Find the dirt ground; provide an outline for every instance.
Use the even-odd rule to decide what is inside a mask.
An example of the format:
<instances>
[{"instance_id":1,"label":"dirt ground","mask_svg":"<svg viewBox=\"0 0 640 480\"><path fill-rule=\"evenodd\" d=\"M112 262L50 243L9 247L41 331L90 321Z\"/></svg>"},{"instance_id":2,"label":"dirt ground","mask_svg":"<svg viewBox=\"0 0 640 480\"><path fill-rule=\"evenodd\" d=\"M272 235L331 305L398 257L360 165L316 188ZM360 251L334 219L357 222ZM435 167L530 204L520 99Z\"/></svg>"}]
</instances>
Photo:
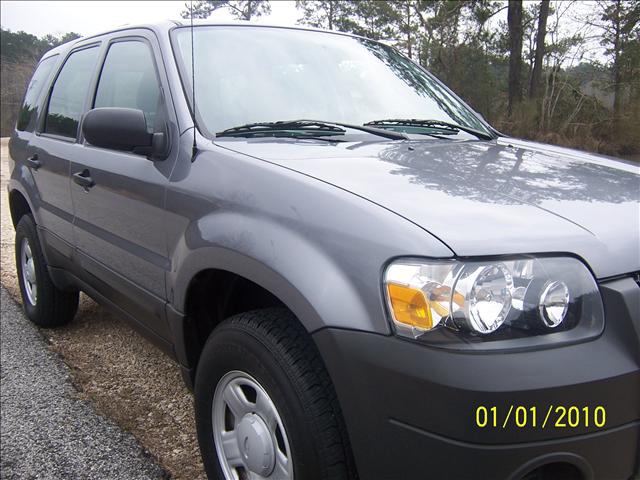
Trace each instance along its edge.
<instances>
[{"instance_id":1,"label":"dirt ground","mask_svg":"<svg viewBox=\"0 0 640 480\"><path fill-rule=\"evenodd\" d=\"M86 296L82 294L80 308L75 320L68 326L43 332L52 347L71 368L79 394L90 400L99 411L133 434L146 449L177 479L191 479L206 478L201 464L196 437L191 394L184 386L179 369L172 361L127 325ZM14 256L14 230L10 217L6 187L8 175L8 160L7 139L3 138L1 142L0 170L1 186L0 197L1 243L0 280L14 298L19 298Z\"/></svg>"}]
</instances>

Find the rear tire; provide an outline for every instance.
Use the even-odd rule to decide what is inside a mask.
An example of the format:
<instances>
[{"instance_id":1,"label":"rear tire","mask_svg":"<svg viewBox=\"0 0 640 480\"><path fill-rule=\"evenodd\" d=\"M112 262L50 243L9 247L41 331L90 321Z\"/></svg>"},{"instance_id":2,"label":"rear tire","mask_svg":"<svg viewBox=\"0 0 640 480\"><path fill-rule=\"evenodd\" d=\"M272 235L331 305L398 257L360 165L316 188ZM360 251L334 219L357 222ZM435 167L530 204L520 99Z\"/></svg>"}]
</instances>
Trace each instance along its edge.
<instances>
[{"instance_id":1,"label":"rear tire","mask_svg":"<svg viewBox=\"0 0 640 480\"><path fill-rule=\"evenodd\" d=\"M79 295L77 291L71 292L59 290L51 280L40 244L35 222L31 214L21 216L16 228L15 244L16 266L24 311L29 320L38 326L48 328L64 325L70 322L74 317L78 307Z\"/></svg>"},{"instance_id":2,"label":"rear tire","mask_svg":"<svg viewBox=\"0 0 640 480\"><path fill-rule=\"evenodd\" d=\"M198 438L207 476L213 479L248 478L251 472L268 479L332 479L343 480L357 478L344 423L334 389L315 344L294 316L286 310L273 308L239 314L225 321L215 329L206 343L198 365L195 384L195 403Z\"/></svg>"}]
</instances>

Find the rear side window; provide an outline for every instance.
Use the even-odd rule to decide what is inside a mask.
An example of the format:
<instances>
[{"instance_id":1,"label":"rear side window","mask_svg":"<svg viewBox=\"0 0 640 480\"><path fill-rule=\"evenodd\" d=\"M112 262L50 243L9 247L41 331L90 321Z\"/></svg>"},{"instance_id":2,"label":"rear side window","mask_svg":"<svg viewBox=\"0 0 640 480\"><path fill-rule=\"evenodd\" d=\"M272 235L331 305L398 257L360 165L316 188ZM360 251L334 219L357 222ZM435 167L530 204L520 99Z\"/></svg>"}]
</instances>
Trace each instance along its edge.
<instances>
[{"instance_id":1,"label":"rear side window","mask_svg":"<svg viewBox=\"0 0 640 480\"><path fill-rule=\"evenodd\" d=\"M160 90L151 50L143 41L123 41L112 44L109 49L101 74L94 104L94 108L105 107L117 107L130 108L142 110L145 116L148 132L153 133L160 95Z\"/></svg>"},{"instance_id":2,"label":"rear side window","mask_svg":"<svg viewBox=\"0 0 640 480\"><path fill-rule=\"evenodd\" d=\"M69 56L56 80L51 93L48 107L44 132L71 138L76 138L79 122L83 111L84 103L97 60L98 48L94 47L77 51Z\"/></svg>"},{"instance_id":3,"label":"rear side window","mask_svg":"<svg viewBox=\"0 0 640 480\"><path fill-rule=\"evenodd\" d=\"M48 80L49 76L57 58L57 54L41 61L37 67L30 81L25 94L23 103L19 112L16 128L21 131L26 130L37 110L38 102L41 96L42 91Z\"/></svg>"}]
</instances>

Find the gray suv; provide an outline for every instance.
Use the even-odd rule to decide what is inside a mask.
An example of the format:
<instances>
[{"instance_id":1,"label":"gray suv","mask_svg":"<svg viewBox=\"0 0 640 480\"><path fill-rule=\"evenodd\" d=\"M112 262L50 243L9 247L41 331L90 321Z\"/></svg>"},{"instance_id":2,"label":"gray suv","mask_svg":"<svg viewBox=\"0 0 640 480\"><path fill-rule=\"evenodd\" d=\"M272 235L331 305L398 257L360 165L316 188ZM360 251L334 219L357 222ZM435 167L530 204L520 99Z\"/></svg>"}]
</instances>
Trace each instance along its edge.
<instances>
[{"instance_id":1,"label":"gray suv","mask_svg":"<svg viewBox=\"0 0 640 480\"><path fill-rule=\"evenodd\" d=\"M10 208L16 231L16 259L25 312L36 325L53 328L73 320L81 290L120 315L178 362L194 394L198 437L208 476L221 479L588 478L625 479L637 475L640 428L640 178L638 166L609 158L508 138L500 134L433 76L387 45L356 36L302 29L243 25L166 23L130 26L68 43L45 54L32 76L11 142Z\"/></svg>"}]
</instances>

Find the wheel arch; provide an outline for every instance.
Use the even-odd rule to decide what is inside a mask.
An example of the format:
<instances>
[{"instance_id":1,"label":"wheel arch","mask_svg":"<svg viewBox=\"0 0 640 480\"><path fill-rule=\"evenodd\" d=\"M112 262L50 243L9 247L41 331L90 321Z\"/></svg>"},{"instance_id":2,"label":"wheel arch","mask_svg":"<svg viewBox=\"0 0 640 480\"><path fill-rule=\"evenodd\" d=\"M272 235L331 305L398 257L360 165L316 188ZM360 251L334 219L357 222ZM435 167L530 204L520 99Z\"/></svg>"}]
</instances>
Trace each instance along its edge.
<instances>
[{"instance_id":1,"label":"wheel arch","mask_svg":"<svg viewBox=\"0 0 640 480\"><path fill-rule=\"evenodd\" d=\"M198 229L199 237L197 242L185 236L175 250L174 261L180 268L170 274L168 285L170 302L168 316L173 335L176 356L190 378L185 378L190 385L204 343L215 326L229 316L259 308L278 306L290 310L309 334L328 326L337 326L367 330L375 329L361 294L338 264L316 245L294 232L272 225L260 225L251 229L253 241L243 243L253 248L241 251L225 246L223 238L208 238L207 244L195 249L186 247L195 243L203 244L202 229ZM216 224L218 228L204 231L224 232L224 238L237 238L228 225L243 225L236 221L226 225ZM273 242L283 246L276 255L273 248Z\"/></svg>"},{"instance_id":2,"label":"wheel arch","mask_svg":"<svg viewBox=\"0 0 640 480\"><path fill-rule=\"evenodd\" d=\"M26 196L18 188L13 188L9 190L9 207L13 226L16 227L21 217L26 214L35 215L32 207Z\"/></svg>"}]
</instances>

